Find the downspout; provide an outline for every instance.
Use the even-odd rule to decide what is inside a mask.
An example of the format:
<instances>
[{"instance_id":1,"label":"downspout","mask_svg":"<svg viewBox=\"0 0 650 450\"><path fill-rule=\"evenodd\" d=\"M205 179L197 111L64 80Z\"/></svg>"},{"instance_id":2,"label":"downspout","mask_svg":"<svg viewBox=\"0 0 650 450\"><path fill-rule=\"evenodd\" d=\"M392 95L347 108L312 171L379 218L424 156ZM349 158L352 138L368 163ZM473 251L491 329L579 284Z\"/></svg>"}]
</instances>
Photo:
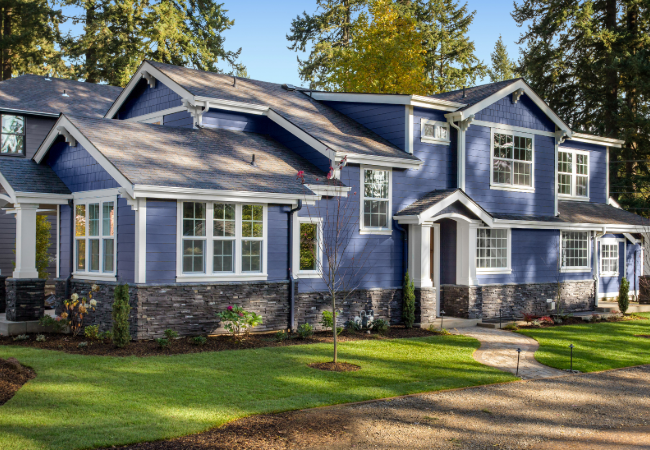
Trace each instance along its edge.
<instances>
[{"instance_id":1,"label":"downspout","mask_svg":"<svg viewBox=\"0 0 650 450\"><path fill-rule=\"evenodd\" d=\"M293 261L293 245L294 229L293 231L294 217L295 213L301 210L303 206L302 200L298 200L298 203L297 207L290 210L288 215L289 219L289 259L288 270L290 294L289 298L290 302L289 330L294 331L295 329L295 282L292 269Z\"/></svg>"},{"instance_id":2,"label":"downspout","mask_svg":"<svg viewBox=\"0 0 650 450\"><path fill-rule=\"evenodd\" d=\"M592 259L593 263L592 264L594 270L594 274L593 278L595 282L595 309L599 304L599 277L600 267L598 257L598 246L599 238L606 234L606 230L604 227L602 232L594 231L594 249Z\"/></svg>"},{"instance_id":3,"label":"downspout","mask_svg":"<svg viewBox=\"0 0 650 450\"><path fill-rule=\"evenodd\" d=\"M403 233L403 277L408 270L408 237L407 230L403 227L394 219L394 228Z\"/></svg>"},{"instance_id":4,"label":"downspout","mask_svg":"<svg viewBox=\"0 0 650 450\"><path fill-rule=\"evenodd\" d=\"M73 270L74 260L74 234L75 224L74 222L75 218L74 201L69 199L68 204L70 207L70 242L69 265L69 274L66 279L65 290L65 299L70 299L71 282Z\"/></svg>"}]
</instances>

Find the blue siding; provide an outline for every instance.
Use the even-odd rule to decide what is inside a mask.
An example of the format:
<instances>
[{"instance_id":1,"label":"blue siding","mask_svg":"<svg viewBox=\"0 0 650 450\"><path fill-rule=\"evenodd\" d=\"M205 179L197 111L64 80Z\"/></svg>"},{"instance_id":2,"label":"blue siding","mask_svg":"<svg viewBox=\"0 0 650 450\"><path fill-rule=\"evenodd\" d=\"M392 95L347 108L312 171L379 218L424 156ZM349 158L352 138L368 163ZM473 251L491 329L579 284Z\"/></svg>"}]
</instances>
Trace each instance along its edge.
<instances>
[{"instance_id":1,"label":"blue siding","mask_svg":"<svg viewBox=\"0 0 650 450\"><path fill-rule=\"evenodd\" d=\"M538 130L555 132L555 124L546 115L528 96L524 95L520 97L519 101L515 104L512 99L512 95L508 95L475 114L475 119L480 120L516 126Z\"/></svg>"},{"instance_id":2,"label":"blue siding","mask_svg":"<svg viewBox=\"0 0 650 450\"><path fill-rule=\"evenodd\" d=\"M181 97L172 90L159 81L157 81L154 88L150 88L145 79L141 79L129 96L127 100L120 109L116 117L118 119L123 120L175 107L181 106Z\"/></svg>"},{"instance_id":3,"label":"blue siding","mask_svg":"<svg viewBox=\"0 0 650 450\"><path fill-rule=\"evenodd\" d=\"M565 149L571 149L589 151L589 168L590 172L589 179L589 198L590 202L601 203L606 203L607 199L606 195L607 191L606 181L607 179L607 148L603 146L567 140L560 146L560 150Z\"/></svg>"},{"instance_id":4,"label":"blue siding","mask_svg":"<svg viewBox=\"0 0 650 450\"><path fill-rule=\"evenodd\" d=\"M328 102L324 103L368 128L395 145L399 148L405 151L405 105L378 104L345 102Z\"/></svg>"},{"instance_id":5,"label":"blue siding","mask_svg":"<svg viewBox=\"0 0 650 450\"><path fill-rule=\"evenodd\" d=\"M490 154L491 150L490 133L490 128L473 125L466 131L466 193L490 213L511 213L531 215L545 215L552 216L554 212L554 162L555 158L554 137L536 135L534 139L534 181L535 193L528 193L490 189Z\"/></svg>"},{"instance_id":6,"label":"blue siding","mask_svg":"<svg viewBox=\"0 0 650 450\"><path fill-rule=\"evenodd\" d=\"M50 166L59 177L72 192L115 188L120 186L106 171L78 142L74 148L62 141L58 141L51 147L47 156L46 164Z\"/></svg>"},{"instance_id":7,"label":"blue siding","mask_svg":"<svg viewBox=\"0 0 650 450\"><path fill-rule=\"evenodd\" d=\"M184 111L176 113L171 114L163 116L163 125L167 126L182 127L189 128L193 128L193 120L189 112Z\"/></svg>"},{"instance_id":8,"label":"blue siding","mask_svg":"<svg viewBox=\"0 0 650 450\"><path fill-rule=\"evenodd\" d=\"M628 280L630 284L630 294L639 289L639 283L638 278L641 274L643 265L641 258L641 246L638 244L633 244L627 240L619 243L619 275L614 277L607 277L601 276L599 279L599 294L607 294L607 297L617 297L620 285L621 279L625 276ZM623 235L605 235L604 238L609 238L614 237L623 239ZM627 272L625 272L625 259L627 255ZM599 250L599 264L600 262L600 248Z\"/></svg>"},{"instance_id":9,"label":"blue siding","mask_svg":"<svg viewBox=\"0 0 650 450\"><path fill-rule=\"evenodd\" d=\"M440 284L456 284L456 258L457 236L457 225L455 221L451 219L443 219L439 221L440 225ZM436 262L434 262L434 271L435 269Z\"/></svg>"},{"instance_id":10,"label":"blue siding","mask_svg":"<svg viewBox=\"0 0 650 450\"><path fill-rule=\"evenodd\" d=\"M174 283L176 279L176 255L177 233L177 204L175 200L170 201L158 200L148 200L146 216L146 242L147 262L146 283Z\"/></svg>"},{"instance_id":11,"label":"blue siding","mask_svg":"<svg viewBox=\"0 0 650 450\"><path fill-rule=\"evenodd\" d=\"M135 255L135 213L127 203L125 199L118 198L117 207L117 220L118 224L117 229L117 274L119 282L134 283Z\"/></svg>"},{"instance_id":12,"label":"blue siding","mask_svg":"<svg viewBox=\"0 0 650 450\"><path fill-rule=\"evenodd\" d=\"M266 129L269 136L288 148L298 155L309 161L325 173L329 172L330 164L330 160L325 156L312 147L310 146L300 139L273 122L269 119L266 125Z\"/></svg>"},{"instance_id":13,"label":"blue siding","mask_svg":"<svg viewBox=\"0 0 650 450\"><path fill-rule=\"evenodd\" d=\"M67 278L71 272L70 262L71 252L71 238L70 234L71 214L71 207L67 205L60 205L60 237L59 246L60 244L59 253L59 274L60 278Z\"/></svg>"},{"instance_id":14,"label":"blue siding","mask_svg":"<svg viewBox=\"0 0 650 450\"><path fill-rule=\"evenodd\" d=\"M289 265L288 244L289 235L288 224L289 216L288 212L290 208L288 206L272 205L268 205L268 241L267 248L268 254L267 261L268 269L267 267L268 280L272 281L281 280L288 280L288 269Z\"/></svg>"}]
</instances>

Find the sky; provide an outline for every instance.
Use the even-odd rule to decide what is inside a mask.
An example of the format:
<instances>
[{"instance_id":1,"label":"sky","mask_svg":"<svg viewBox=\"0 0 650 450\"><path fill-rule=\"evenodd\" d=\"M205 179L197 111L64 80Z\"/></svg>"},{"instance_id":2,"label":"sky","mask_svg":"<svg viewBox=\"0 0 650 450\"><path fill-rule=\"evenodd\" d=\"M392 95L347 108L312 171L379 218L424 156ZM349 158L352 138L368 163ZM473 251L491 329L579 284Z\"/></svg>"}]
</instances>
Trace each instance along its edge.
<instances>
[{"instance_id":1,"label":"sky","mask_svg":"<svg viewBox=\"0 0 650 450\"><path fill-rule=\"evenodd\" d=\"M289 31L292 19L304 11L312 15L316 9L316 0L220 0L228 11L227 16L235 21L235 25L224 33L226 50L243 49L239 60L247 67L249 78L277 83L302 84L298 74L298 64L296 58L299 54L303 59L308 55L288 50L286 36ZM477 57L486 64L490 65L490 55L500 34L502 35L511 59L517 59L519 54L516 42L522 30L517 27L510 14L513 8L513 0L467 0L469 10L476 10L475 20L470 29L469 36L475 43Z\"/></svg>"}]
</instances>

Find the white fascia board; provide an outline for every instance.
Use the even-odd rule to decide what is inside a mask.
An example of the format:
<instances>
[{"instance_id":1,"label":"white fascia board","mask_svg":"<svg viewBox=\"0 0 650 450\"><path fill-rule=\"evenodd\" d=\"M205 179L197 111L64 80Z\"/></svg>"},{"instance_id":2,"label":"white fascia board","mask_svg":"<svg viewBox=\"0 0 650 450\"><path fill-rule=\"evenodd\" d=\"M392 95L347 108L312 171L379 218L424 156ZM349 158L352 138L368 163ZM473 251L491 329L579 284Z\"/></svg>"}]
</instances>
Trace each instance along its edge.
<instances>
[{"instance_id":1,"label":"white fascia board","mask_svg":"<svg viewBox=\"0 0 650 450\"><path fill-rule=\"evenodd\" d=\"M553 110L522 80L518 81L500 90L483 100L471 106L465 110L444 115L449 119L454 120L463 120L477 113L504 97L520 89L533 100L533 101L555 124L558 128L566 133L571 138L572 132L569 126L561 120Z\"/></svg>"},{"instance_id":2,"label":"white fascia board","mask_svg":"<svg viewBox=\"0 0 650 450\"><path fill-rule=\"evenodd\" d=\"M12 203L14 202L16 197L15 192L12 187L1 172L0 173L0 184L4 189L10 201L8 202Z\"/></svg>"},{"instance_id":3,"label":"white fascia board","mask_svg":"<svg viewBox=\"0 0 650 450\"><path fill-rule=\"evenodd\" d=\"M34 161L40 164L51 146L59 134L58 128L63 127L68 133L74 137L95 160L99 164L117 181L120 186L124 188L130 193L133 191L132 183L87 139L70 121L64 114L59 119L49 132L46 138L42 143L34 157Z\"/></svg>"},{"instance_id":4,"label":"white fascia board","mask_svg":"<svg viewBox=\"0 0 650 450\"><path fill-rule=\"evenodd\" d=\"M241 102L211 98L212 97L195 96L193 103L199 106L206 106L211 108L258 115L266 115L267 111L270 109L269 106L259 105Z\"/></svg>"},{"instance_id":5,"label":"white fascia board","mask_svg":"<svg viewBox=\"0 0 650 450\"><path fill-rule=\"evenodd\" d=\"M422 223L431 219L437 214L457 201L461 202L465 206L482 220L491 228L494 220L492 217L479 207L465 194L459 190L452 194L426 210L417 216Z\"/></svg>"},{"instance_id":6,"label":"white fascia board","mask_svg":"<svg viewBox=\"0 0 650 450\"><path fill-rule=\"evenodd\" d=\"M304 185L318 196L336 196L347 197L351 187L343 186L316 185L309 184Z\"/></svg>"},{"instance_id":7,"label":"white fascia board","mask_svg":"<svg viewBox=\"0 0 650 450\"><path fill-rule=\"evenodd\" d=\"M606 224L553 222L535 221L524 221L500 219L494 219L494 228L518 228L541 229L574 230L579 230L583 231L592 230L615 234L642 232L647 231L647 227L634 225Z\"/></svg>"},{"instance_id":8,"label":"white fascia board","mask_svg":"<svg viewBox=\"0 0 650 450\"><path fill-rule=\"evenodd\" d=\"M479 120L473 120L471 124L474 125L481 126L503 130L515 132L526 133L530 134L539 135L551 137L555 137L555 133L533 129L515 126Z\"/></svg>"},{"instance_id":9,"label":"white fascia board","mask_svg":"<svg viewBox=\"0 0 650 450\"><path fill-rule=\"evenodd\" d=\"M460 103L423 96L415 95L373 94L353 93L318 92L310 92L308 95L314 99L320 101L352 102L357 103L391 104L417 106L418 107L448 111L454 111L467 105Z\"/></svg>"},{"instance_id":10,"label":"white fascia board","mask_svg":"<svg viewBox=\"0 0 650 450\"><path fill-rule=\"evenodd\" d=\"M271 109L267 109L266 114L270 120L277 124L325 156L331 161L335 159L336 153L321 142L286 119L281 116Z\"/></svg>"},{"instance_id":11,"label":"white fascia board","mask_svg":"<svg viewBox=\"0 0 650 450\"><path fill-rule=\"evenodd\" d=\"M135 185L134 188L132 198L159 198L183 200L227 201L240 202L245 201L259 203L294 204L299 200L313 201L321 199L318 195L289 194L256 192L216 190L170 187L166 186Z\"/></svg>"},{"instance_id":12,"label":"white fascia board","mask_svg":"<svg viewBox=\"0 0 650 450\"><path fill-rule=\"evenodd\" d=\"M15 203L28 203L51 204L55 204L64 205L69 203L67 202L73 198L73 194L62 194L42 193L20 192L16 192L15 197Z\"/></svg>"},{"instance_id":13,"label":"white fascia board","mask_svg":"<svg viewBox=\"0 0 650 450\"><path fill-rule=\"evenodd\" d=\"M177 107L170 108L152 113L145 114L127 119L122 120L125 122L135 122L135 123L153 119L163 116L180 112L188 110L183 106L179 106Z\"/></svg>"},{"instance_id":14,"label":"white fascia board","mask_svg":"<svg viewBox=\"0 0 650 450\"><path fill-rule=\"evenodd\" d=\"M336 152L336 162L340 162L346 155L348 163L355 164L361 164L372 165L380 167L398 168L405 169L420 169L423 164L423 161L403 158L387 157L373 155L347 154L340 152Z\"/></svg>"},{"instance_id":15,"label":"white fascia board","mask_svg":"<svg viewBox=\"0 0 650 450\"><path fill-rule=\"evenodd\" d=\"M33 115L48 117L56 118L61 114L57 113L52 113L36 111L17 109L12 108L0 107L0 111L5 112L20 114Z\"/></svg>"},{"instance_id":16,"label":"white fascia board","mask_svg":"<svg viewBox=\"0 0 650 450\"><path fill-rule=\"evenodd\" d=\"M95 190L87 191L79 191L72 194L74 200L82 200L96 198L116 197L120 192L121 188L110 188L108 189Z\"/></svg>"},{"instance_id":17,"label":"white fascia board","mask_svg":"<svg viewBox=\"0 0 650 450\"><path fill-rule=\"evenodd\" d=\"M575 133L568 139L575 141L587 143L604 146L620 148L626 141L612 138L602 137L580 133Z\"/></svg>"},{"instance_id":18,"label":"white fascia board","mask_svg":"<svg viewBox=\"0 0 650 450\"><path fill-rule=\"evenodd\" d=\"M141 65L122 92L115 101L104 117L112 119L117 113L126 100L145 73L147 73L155 78L164 85L178 94L182 99L193 100L194 96L189 92L183 88L162 72L147 62L145 60Z\"/></svg>"}]
</instances>

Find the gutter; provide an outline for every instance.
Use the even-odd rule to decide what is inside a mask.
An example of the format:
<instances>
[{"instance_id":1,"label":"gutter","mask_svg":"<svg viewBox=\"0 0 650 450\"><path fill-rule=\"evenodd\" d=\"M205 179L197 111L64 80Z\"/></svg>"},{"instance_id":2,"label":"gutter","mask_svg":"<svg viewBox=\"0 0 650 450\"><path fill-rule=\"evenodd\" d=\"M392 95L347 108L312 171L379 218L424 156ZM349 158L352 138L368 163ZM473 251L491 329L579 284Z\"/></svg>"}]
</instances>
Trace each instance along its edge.
<instances>
[{"instance_id":1,"label":"gutter","mask_svg":"<svg viewBox=\"0 0 650 450\"><path fill-rule=\"evenodd\" d=\"M292 332L295 330L295 281L292 268L293 264L293 253L294 221L295 213L301 210L303 206L302 200L298 200L298 204L296 208L291 209L288 213L289 223L289 262L288 267L289 285L290 293L289 297L290 305L289 328Z\"/></svg>"}]
</instances>

